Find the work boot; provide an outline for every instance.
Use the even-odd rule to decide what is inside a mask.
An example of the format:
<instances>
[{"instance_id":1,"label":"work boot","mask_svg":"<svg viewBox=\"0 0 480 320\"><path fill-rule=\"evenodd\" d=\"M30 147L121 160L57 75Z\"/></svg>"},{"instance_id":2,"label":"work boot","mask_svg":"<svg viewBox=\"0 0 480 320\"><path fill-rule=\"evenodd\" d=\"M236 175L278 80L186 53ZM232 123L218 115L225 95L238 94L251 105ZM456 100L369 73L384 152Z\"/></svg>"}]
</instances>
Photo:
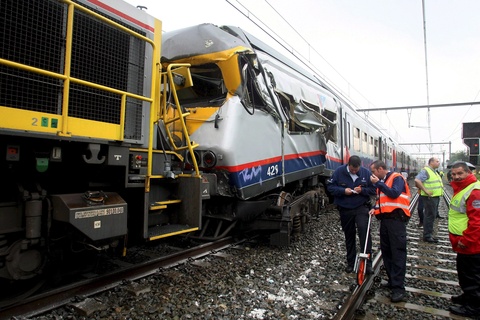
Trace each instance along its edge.
<instances>
[{"instance_id":1,"label":"work boot","mask_svg":"<svg viewBox=\"0 0 480 320\"><path fill-rule=\"evenodd\" d=\"M391 296L391 302L395 303L397 302L406 301L406 292L393 292Z\"/></svg>"},{"instance_id":2,"label":"work boot","mask_svg":"<svg viewBox=\"0 0 480 320\"><path fill-rule=\"evenodd\" d=\"M467 305L454 305L449 307L449 311L453 313L454 314L459 315L465 317L469 317L476 318L480 316L480 307L474 307Z\"/></svg>"},{"instance_id":3,"label":"work boot","mask_svg":"<svg viewBox=\"0 0 480 320\"><path fill-rule=\"evenodd\" d=\"M380 287L382 288L391 289L392 287L392 286L388 281L382 280L381 281Z\"/></svg>"},{"instance_id":4,"label":"work boot","mask_svg":"<svg viewBox=\"0 0 480 320\"><path fill-rule=\"evenodd\" d=\"M451 299L452 303L460 305L466 305L467 303L467 298L464 294L460 294L462 295L452 296Z\"/></svg>"},{"instance_id":5,"label":"work boot","mask_svg":"<svg viewBox=\"0 0 480 320\"><path fill-rule=\"evenodd\" d=\"M348 273L353 273L354 271L354 267L352 266L348 266L345 268L345 272Z\"/></svg>"}]
</instances>

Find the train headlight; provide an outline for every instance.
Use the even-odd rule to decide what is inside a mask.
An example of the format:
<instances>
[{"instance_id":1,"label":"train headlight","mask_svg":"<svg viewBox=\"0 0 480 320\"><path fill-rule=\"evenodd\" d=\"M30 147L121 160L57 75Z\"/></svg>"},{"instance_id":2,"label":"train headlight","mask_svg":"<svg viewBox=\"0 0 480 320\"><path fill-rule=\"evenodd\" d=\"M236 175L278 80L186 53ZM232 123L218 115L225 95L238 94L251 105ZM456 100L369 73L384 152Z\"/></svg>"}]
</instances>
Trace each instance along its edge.
<instances>
[{"instance_id":1,"label":"train headlight","mask_svg":"<svg viewBox=\"0 0 480 320\"><path fill-rule=\"evenodd\" d=\"M215 153L209 150L210 151L206 151L203 155L203 162L206 168L211 168L215 166L217 161L217 157L216 157Z\"/></svg>"},{"instance_id":2,"label":"train headlight","mask_svg":"<svg viewBox=\"0 0 480 320\"><path fill-rule=\"evenodd\" d=\"M193 165L193 161L191 157L191 154L188 152L187 151L186 159L189 164ZM195 159L197 163L198 165L200 161L200 154L196 151L193 152L194 154Z\"/></svg>"}]
</instances>

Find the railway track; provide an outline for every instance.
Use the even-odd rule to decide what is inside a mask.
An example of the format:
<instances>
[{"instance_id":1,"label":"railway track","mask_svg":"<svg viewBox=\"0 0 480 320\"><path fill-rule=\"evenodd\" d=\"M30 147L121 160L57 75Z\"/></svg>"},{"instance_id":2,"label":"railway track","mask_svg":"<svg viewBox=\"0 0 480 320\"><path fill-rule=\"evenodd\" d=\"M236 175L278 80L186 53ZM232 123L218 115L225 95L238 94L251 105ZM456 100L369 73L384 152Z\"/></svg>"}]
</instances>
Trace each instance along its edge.
<instances>
[{"instance_id":1,"label":"railway track","mask_svg":"<svg viewBox=\"0 0 480 320\"><path fill-rule=\"evenodd\" d=\"M234 240L232 237L228 237L223 239L195 246L188 249L181 249L177 248L177 252L165 255L160 255L157 253L150 253L150 259L142 262L132 263L115 261L111 262L122 264L122 267L112 272L99 276L94 276L90 278L68 284L61 287L34 294L24 299L16 299L10 303L3 301L4 306L0 310L0 320L7 319L22 319L26 317L31 317L68 304L72 304L80 314L88 314L102 308L101 304L90 298L91 296L111 289L119 285L149 276L157 273L159 269L167 269L174 266L210 255L222 250L236 245L243 241ZM132 291L140 291L143 289L132 284Z\"/></svg>"},{"instance_id":2,"label":"railway track","mask_svg":"<svg viewBox=\"0 0 480 320\"><path fill-rule=\"evenodd\" d=\"M440 242L433 244L422 241L422 228L418 226L418 216L416 208L418 199L417 193L412 200L411 207L412 217L407 226L408 241L407 250L407 269L406 280L407 302L391 303L389 296L389 290L384 286L386 275L383 269L381 254L379 250L379 236L374 227L372 234L374 245L377 249L373 259L374 274L368 278L362 286L357 286L336 315L335 319L368 319L372 317L380 319L385 318L401 318L402 312L407 310L411 313L417 314L419 319L423 318L448 319L466 319L448 312L448 308L451 304L450 300L451 296L460 294L461 290L458 284L455 258L456 254L452 251L448 235L448 208L452 194L451 188L447 186L444 193L444 201L440 202L439 211L443 219L435 219L436 237Z\"/></svg>"},{"instance_id":3,"label":"railway track","mask_svg":"<svg viewBox=\"0 0 480 320\"><path fill-rule=\"evenodd\" d=\"M331 300L325 293L329 291L319 282L312 280L309 289L319 292L317 297L306 304L320 304L323 298L325 309L330 309L329 318L342 319L430 319L464 319L449 313L450 296L462 293L457 283L454 254L450 247L447 228L447 219L437 220L439 243L434 244L422 242L422 229L417 227L418 217L415 208L417 199L414 198L411 205L412 217L407 227L409 240L408 249L406 286L408 297L406 302L391 303L388 290L382 287L382 280L386 279L382 265L378 234L378 222L373 219L372 234L374 245L373 263L374 275L368 277L362 286L351 285L351 291L342 298L338 291L331 293L335 300ZM285 272L287 266L281 258L271 269L250 265L252 261L259 262L258 258L247 258L258 249L244 251L228 242L216 242L202 247L203 252L198 252L193 247L189 253L176 253L164 258L160 261L146 263L143 270L137 270L135 274L121 274L111 275L111 279L103 280L97 277L92 283L85 282L98 288L78 287L46 297L25 300L23 304L4 312L0 311L0 319L10 319L14 316L29 317L57 308L61 305L69 304L70 315L84 315L86 319L97 317L96 308L100 311L102 298L94 294L119 285L121 292L130 290L136 294L148 289L141 287L142 281L130 281L151 275L164 279L174 291L192 292L192 288L184 288L183 285L193 284L204 276L211 280L211 271L214 267L222 276L214 282L217 286L228 282L231 289L221 287L222 294L215 296L205 296L204 301L223 301L232 293L235 297L234 301L239 301L242 292L261 294L258 298L248 297L247 301L252 304L236 314L245 319L267 319L260 317L252 317L252 309L257 306L252 300L265 301L259 290L250 289L250 284L254 278L266 280L259 286L263 290L270 290L272 283L282 286L289 279L273 275ZM167 271L168 266L182 263L186 262L185 278L190 280L177 283L180 271ZM261 244L259 250L261 255L271 251L280 257L285 252L293 252L297 250L264 248ZM227 262L218 264L219 256L216 252L231 247L236 250L227 250ZM145 295L157 299L169 291L165 287ZM353 275L341 276L340 284L355 283ZM445 201L440 204L440 213L446 217L448 207ZM231 305L219 303L221 310L239 308L237 304ZM323 279L322 270L335 270L330 268L313 269L312 273L318 272ZM185 302L179 303L178 307L185 309L193 308ZM214 317L219 308L210 311ZM282 302L276 302L277 308L281 308ZM165 271L161 276L157 273L160 269ZM243 267L232 267L232 262ZM272 303L280 297L270 298ZM298 259L305 259L298 257L295 265L298 269ZM324 238L329 236L325 233L320 233ZM231 274L232 278L222 277ZM266 270L265 276L260 272ZM341 302L341 308L336 301Z\"/></svg>"}]
</instances>

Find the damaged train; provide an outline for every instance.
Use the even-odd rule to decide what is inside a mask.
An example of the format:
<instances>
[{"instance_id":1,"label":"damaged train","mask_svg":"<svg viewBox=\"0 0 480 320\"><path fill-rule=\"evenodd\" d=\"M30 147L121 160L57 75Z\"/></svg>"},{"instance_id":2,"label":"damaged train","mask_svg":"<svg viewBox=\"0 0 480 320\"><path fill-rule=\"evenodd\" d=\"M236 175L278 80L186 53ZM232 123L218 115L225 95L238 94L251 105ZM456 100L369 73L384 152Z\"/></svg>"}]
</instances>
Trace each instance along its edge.
<instances>
[{"instance_id":1,"label":"damaged train","mask_svg":"<svg viewBox=\"0 0 480 320\"><path fill-rule=\"evenodd\" d=\"M208 223L222 219L233 223L224 223L225 230L234 223L241 224L244 230L279 229L270 235L270 241L275 244L288 245L292 232L302 232L308 219L322 210L330 199L323 186L335 168L347 162L350 155L359 155L366 168L376 159L383 159L391 170L414 174L418 163L390 137L382 133L375 124L360 116L348 102L306 68L300 66L254 36L237 27L202 24L164 34L163 41L162 63L189 63L194 85L178 92L179 102L189 113L186 123L190 136L199 146L193 153L209 188L209 201L204 201L204 221ZM192 159L187 154L186 163L193 163Z\"/></svg>"},{"instance_id":2,"label":"damaged train","mask_svg":"<svg viewBox=\"0 0 480 320\"><path fill-rule=\"evenodd\" d=\"M349 154L360 154L366 166L374 159L384 159L392 170L414 171L417 163L387 136L358 114L328 86L251 35L236 27L221 27L205 24L163 34L160 20L120 0L5 0L1 2L0 28L3 41L0 57L0 282L30 279L79 255L102 251L128 255L128 246L136 241L151 241L179 235L213 240L235 232L268 231L272 245L288 245L294 233L304 231L308 220L329 204L324 183Z\"/></svg>"}]
</instances>

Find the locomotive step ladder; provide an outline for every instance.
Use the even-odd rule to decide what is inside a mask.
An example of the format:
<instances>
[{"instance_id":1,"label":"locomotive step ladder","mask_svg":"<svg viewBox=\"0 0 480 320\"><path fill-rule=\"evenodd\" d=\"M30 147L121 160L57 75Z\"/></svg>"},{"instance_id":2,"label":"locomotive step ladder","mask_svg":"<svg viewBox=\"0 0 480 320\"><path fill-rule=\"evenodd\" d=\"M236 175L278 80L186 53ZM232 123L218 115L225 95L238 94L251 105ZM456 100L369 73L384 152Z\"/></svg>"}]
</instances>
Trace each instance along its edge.
<instances>
[{"instance_id":1,"label":"locomotive step ladder","mask_svg":"<svg viewBox=\"0 0 480 320\"><path fill-rule=\"evenodd\" d=\"M162 92L159 106L151 110L150 140L148 154L148 166L145 184L145 197L146 201L144 229L144 237L150 240L154 240L175 235L197 231L201 228L201 178L193 149L199 146L190 139L185 120L190 113L182 111L176 91L193 85L188 64L172 64L167 67L166 72L161 72ZM160 132L164 132L170 149L169 153L174 153L177 158L183 161L182 151L188 153L192 161L192 172L186 173L166 171L161 174L152 171L153 165L153 141L155 125L161 128ZM168 94L173 99L173 103L167 102ZM184 145L177 145L178 140L183 141ZM177 139L179 136L184 139Z\"/></svg>"},{"instance_id":2,"label":"locomotive step ladder","mask_svg":"<svg viewBox=\"0 0 480 320\"><path fill-rule=\"evenodd\" d=\"M181 200L177 199L178 200L172 200L162 201L156 202L150 205L150 209L151 211L158 210L166 209L169 204L181 203Z\"/></svg>"}]
</instances>

